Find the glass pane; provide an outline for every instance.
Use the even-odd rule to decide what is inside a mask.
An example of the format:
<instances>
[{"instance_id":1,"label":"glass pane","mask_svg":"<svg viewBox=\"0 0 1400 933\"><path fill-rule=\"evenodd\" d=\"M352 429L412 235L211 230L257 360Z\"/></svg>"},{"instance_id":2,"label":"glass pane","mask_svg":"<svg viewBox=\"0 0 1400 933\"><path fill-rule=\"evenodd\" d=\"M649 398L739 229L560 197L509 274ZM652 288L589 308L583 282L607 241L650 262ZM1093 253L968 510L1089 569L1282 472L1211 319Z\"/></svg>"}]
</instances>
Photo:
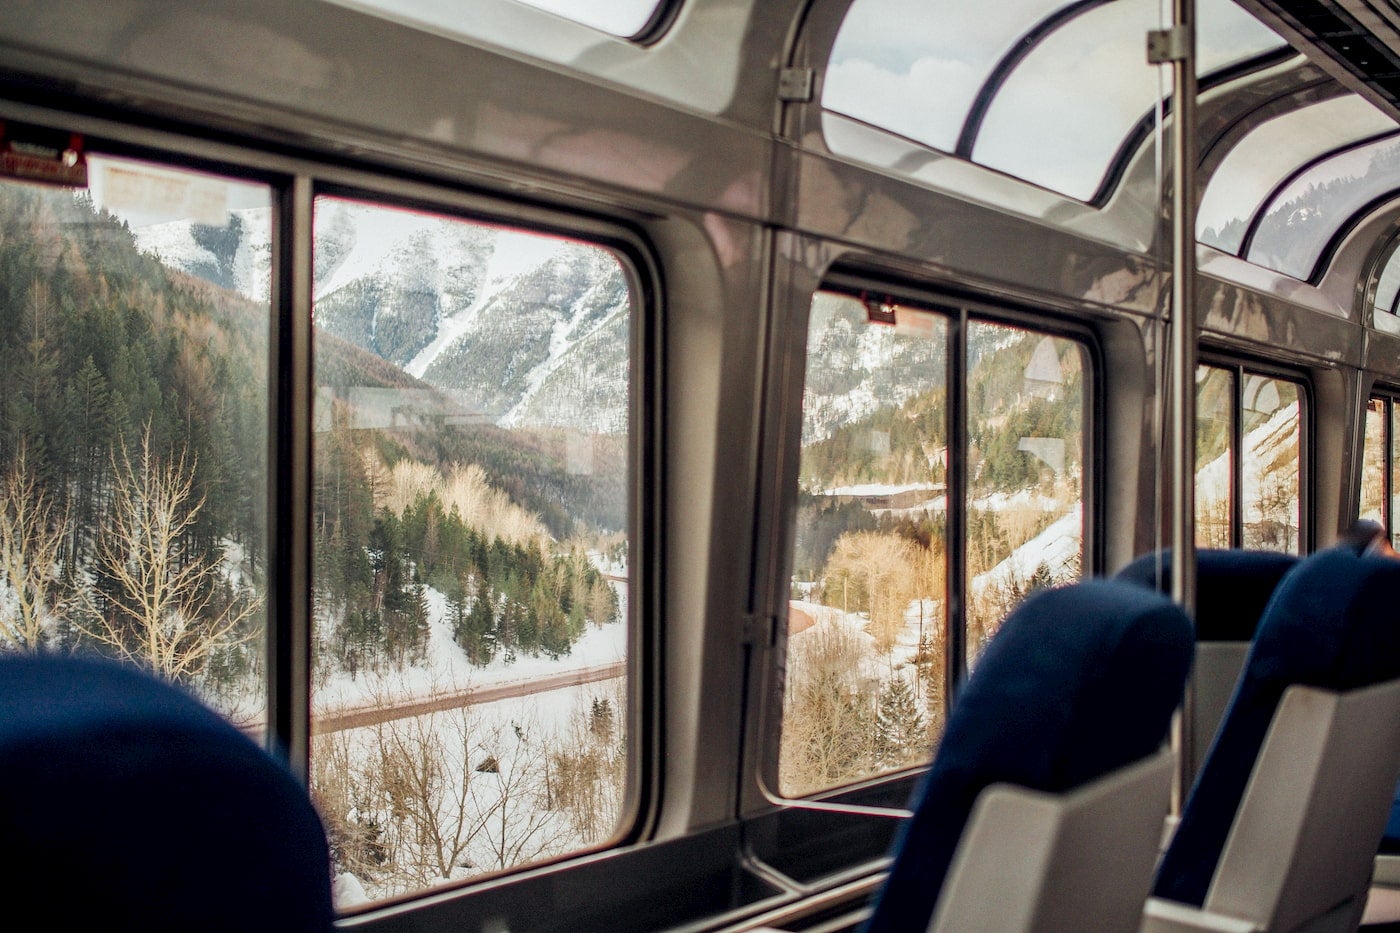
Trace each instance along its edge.
<instances>
[{"instance_id":1,"label":"glass pane","mask_svg":"<svg viewBox=\"0 0 1400 933\"><path fill-rule=\"evenodd\" d=\"M1400 186L1400 139L1391 137L1333 157L1310 169L1286 187L1271 203L1250 246L1247 258L1251 261L1299 279L1308 278L1327 243L1353 215L1381 195Z\"/></svg>"},{"instance_id":2,"label":"glass pane","mask_svg":"<svg viewBox=\"0 0 1400 933\"><path fill-rule=\"evenodd\" d=\"M138 665L188 687L246 731L260 737L266 723L265 616L267 549L266 527L270 200L267 187L126 160L91 158L89 192L0 182L0 372L0 620L0 645L8 651L85 650Z\"/></svg>"},{"instance_id":3,"label":"glass pane","mask_svg":"<svg viewBox=\"0 0 1400 933\"><path fill-rule=\"evenodd\" d=\"M1396 438L1400 436L1400 408L1391 401L1387 406L1389 410L1391 487L1390 494L1389 528L1392 544L1400 543L1400 523L1395 519L1400 513L1400 492L1395 485L1395 478L1400 475L1400 444L1396 444Z\"/></svg>"},{"instance_id":4,"label":"glass pane","mask_svg":"<svg viewBox=\"0 0 1400 933\"><path fill-rule=\"evenodd\" d=\"M1385 399L1371 398L1368 402L1365 417L1365 429L1362 464L1362 478L1360 495L1359 518L1385 523L1387 517L1385 513L1385 459L1387 455L1385 430L1387 416Z\"/></svg>"},{"instance_id":5,"label":"glass pane","mask_svg":"<svg viewBox=\"0 0 1400 933\"><path fill-rule=\"evenodd\" d=\"M987 16L982 5L964 2L929 3L924 0L856 0L850 7L838 33L823 86L823 106L944 151L953 152L973 102L994 67L1040 20L1071 4L1070 0L1009 0L998 5L996 16Z\"/></svg>"},{"instance_id":6,"label":"glass pane","mask_svg":"<svg viewBox=\"0 0 1400 933\"><path fill-rule=\"evenodd\" d=\"M796 796L927 761L942 724L944 704L946 581L946 325L942 317L923 311L885 305L876 310L888 323L872 322L863 303L849 296L819 292L812 304L803 410L803 434L779 774L779 793Z\"/></svg>"},{"instance_id":7,"label":"glass pane","mask_svg":"<svg viewBox=\"0 0 1400 933\"><path fill-rule=\"evenodd\" d=\"M1160 25L1156 0L1122 0L1093 8L1045 38L1015 70L989 108L972 156L978 162L1085 201L1094 195L1116 151L1135 123L1150 110L1159 93L1157 68L1148 64L1143 50L1144 34Z\"/></svg>"},{"instance_id":8,"label":"glass pane","mask_svg":"<svg viewBox=\"0 0 1400 933\"><path fill-rule=\"evenodd\" d=\"M627 771L626 607L629 359L631 298L625 270L612 254L587 244L340 199L318 198L315 217L315 604L313 658L313 789L333 839L338 907L386 898L604 843L618 827Z\"/></svg>"},{"instance_id":9,"label":"glass pane","mask_svg":"<svg viewBox=\"0 0 1400 933\"><path fill-rule=\"evenodd\" d=\"M1198 4L1197 45L1197 74L1203 76L1282 48L1287 44L1285 40L1231 0L1203 0Z\"/></svg>"},{"instance_id":10,"label":"glass pane","mask_svg":"<svg viewBox=\"0 0 1400 933\"><path fill-rule=\"evenodd\" d=\"M519 3L550 12L586 26L623 38L635 37L646 28L664 0L514 0ZM398 17L446 31L450 34L473 35L473 17L465 14L462 5L452 0L334 0L348 6L365 9L369 12L391 17Z\"/></svg>"},{"instance_id":11,"label":"glass pane","mask_svg":"<svg viewBox=\"0 0 1400 933\"><path fill-rule=\"evenodd\" d=\"M554 13L582 24L625 38L638 35L649 23L660 5L661 0L517 0L530 6Z\"/></svg>"},{"instance_id":12,"label":"glass pane","mask_svg":"<svg viewBox=\"0 0 1400 933\"><path fill-rule=\"evenodd\" d=\"M998 628L1003 618L1033 590L1078 579L1082 566L1083 520L1082 514L1084 377L1083 349L1074 341L996 324L973 322L968 327L968 431L967 574L970 592L967 601L967 659L970 668Z\"/></svg>"},{"instance_id":13,"label":"glass pane","mask_svg":"<svg viewBox=\"0 0 1400 933\"><path fill-rule=\"evenodd\" d=\"M1243 467L1242 488L1243 522L1242 547L1298 553L1300 516L1299 487L1301 468L1299 387L1292 383L1259 375L1245 374L1242 397Z\"/></svg>"},{"instance_id":14,"label":"glass pane","mask_svg":"<svg viewBox=\"0 0 1400 933\"><path fill-rule=\"evenodd\" d=\"M1387 260L1377 284L1373 307L1376 311L1392 314L1396 313L1396 302L1397 294L1400 290L1400 249L1393 251Z\"/></svg>"},{"instance_id":15,"label":"glass pane","mask_svg":"<svg viewBox=\"0 0 1400 933\"><path fill-rule=\"evenodd\" d=\"M1231 150L1210 179L1198 213L1197 226L1199 241L1237 255L1248 226L1270 191L1292 172L1323 153L1396 128L1392 120L1363 98L1351 94L1300 108L1259 125Z\"/></svg>"},{"instance_id":16,"label":"glass pane","mask_svg":"<svg viewBox=\"0 0 1400 933\"><path fill-rule=\"evenodd\" d=\"M973 160L1081 199L1089 199L1132 126L1148 113L1159 92L1157 70L1147 65L1142 52L1143 31L1160 25L1153 0L1126 0L1075 14L1048 30L1044 24L1075 4L1058 0L1018 0L998 5L995 17L986 15L986 5L968 2L928 3L917 0L856 0L842 23L824 82L823 106L946 152L955 152L968 118L994 69L1013 51L1031 51L1015 68L992 102L973 151ZM1206 72L1282 45L1284 41L1228 0L1205 0L1201 5L1200 69Z\"/></svg>"},{"instance_id":17,"label":"glass pane","mask_svg":"<svg viewBox=\"0 0 1400 933\"><path fill-rule=\"evenodd\" d=\"M1231 371L1209 366L1202 366L1197 369L1197 392L1196 507L1195 524L1197 545L1203 547L1227 548L1232 546L1231 521L1234 490L1233 412L1234 406L1234 377Z\"/></svg>"}]
</instances>

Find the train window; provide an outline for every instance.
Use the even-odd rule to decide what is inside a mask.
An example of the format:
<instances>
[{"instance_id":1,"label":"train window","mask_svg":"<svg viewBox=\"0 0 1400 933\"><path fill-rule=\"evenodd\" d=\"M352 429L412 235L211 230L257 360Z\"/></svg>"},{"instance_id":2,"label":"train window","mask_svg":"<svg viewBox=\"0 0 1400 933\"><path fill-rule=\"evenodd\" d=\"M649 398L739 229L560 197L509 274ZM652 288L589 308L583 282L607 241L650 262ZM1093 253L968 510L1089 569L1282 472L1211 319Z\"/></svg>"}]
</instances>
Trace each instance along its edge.
<instances>
[{"instance_id":1,"label":"train window","mask_svg":"<svg viewBox=\"0 0 1400 933\"><path fill-rule=\"evenodd\" d=\"M625 39L644 37L663 16L664 8L675 0L510 0L517 3L558 15L579 24ZM335 0L349 6L364 6L372 12L427 24L455 33L464 30L464 18L459 7L430 0Z\"/></svg>"},{"instance_id":2,"label":"train window","mask_svg":"<svg viewBox=\"0 0 1400 933\"><path fill-rule=\"evenodd\" d=\"M1085 399L1083 349L1076 341L998 324L971 322L968 331L967 414L968 426L966 569L969 588L966 648L970 667L1006 616L1028 593L1042 587L1067 582L1080 576L1083 538L1082 497Z\"/></svg>"},{"instance_id":3,"label":"train window","mask_svg":"<svg viewBox=\"0 0 1400 933\"><path fill-rule=\"evenodd\" d=\"M1082 200L1094 197L1121 146L1160 95L1158 74L1142 57L1142 35L1161 24L1159 8L1153 0L1126 0L1116 3L1067 3L1060 0L1017 0L988 22L979 4L926 4L911 0L856 0L848 11L833 48L822 97L823 107ZM1201 5L1199 69L1209 71L1280 48L1283 40L1229 0L1205 0ZM941 89L937 96L926 93L932 83Z\"/></svg>"},{"instance_id":4,"label":"train window","mask_svg":"<svg viewBox=\"0 0 1400 933\"><path fill-rule=\"evenodd\" d=\"M1203 365L1197 370L1197 458L1196 513L1197 544L1206 547L1240 547L1298 553L1301 539L1302 413L1303 388L1300 383L1235 367Z\"/></svg>"},{"instance_id":5,"label":"train window","mask_svg":"<svg viewBox=\"0 0 1400 933\"><path fill-rule=\"evenodd\" d=\"M1211 178L1203 196L1197 221L1199 241L1231 253L1239 253L1252 218L1281 180L1323 154L1396 129L1395 121L1359 95L1345 95L1303 107L1262 123L1231 149Z\"/></svg>"},{"instance_id":6,"label":"train window","mask_svg":"<svg viewBox=\"0 0 1400 933\"><path fill-rule=\"evenodd\" d=\"M1049 35L1014 69L989 109L973 154L974 160L1086 201L1095 195L1116 154L1138 121L1151 110L1160 93L1158 69L1147 65L1142 52L1142 35L1161 25L1159 5L1147 0L1094 5ZM1283 40L1231 2L1201 2L1198 71L1205 72L1283 45Z\"/></svg>"},{"instance_id":7,"label":"train window","mask_svg":"<svg viewBox=\"0 0 1400 933\"><path fill-rule=\"evenodd\" d=\"M952 323L963 324L961 314L832 292L820 292L812 303L803 407L802 453L779 773L779 793L794 797L924 762L941 727L948 694L947 630L954 625L974 657L1006 611L1034 588L1074 578L1080 573L1083 526L1081 503L1084 456L1084 349L1077 341L986 321L966 322L964 351L954 351ZM953 559L966 568L968 619L949 619L948 570ZM966 435L950 442L950 399L967 409ZM950 496L962 503L966 535L949 536ZM950 469L950 458L962 459L962 471Z\"/></svg>"},{"instance_id":8,"label":"train window","mask_svg":"<svg viewBox=\"0 0 1400 933\"><path fill-rule=\"evenodd\" d=\"M1392 315L1400 314L1400 249L1396 249L1397 241L1392 241L1384 254L1383 265L1376 283L1372 303L1373 313L1380 312Z\"/></svg>"},{"instance_id":9,"label":"train window","mask_svg":"<svg viewBox=\"0 0 1400 933\"><path fill-rule=\"evenodd\" d=\"M1343 151L1300 173L1278 192L1269 204L1245 246L1247 260L1300 279L1310 279L1325 248L1343 224L1366 205L1400 185L1400 139L1394 134L1377 141Z\"/></svg>"},{"instance_id":10,"label":"train window","mask_svg":"<svg viewBox=\"0 0 1400 933\"><path fill-rule=\"evenodd\" d=\"M1195 525L1197 544L1206 547L1227 548L1231 546L1233 505L1236 497L1235 483L1234 374L1229 370L1204 366L1197 369L1197 464Z\"/></svg>"},{"instance_id":11,"label":"train window","mask_svg":"<svg viewBox=\"0 0 1400 933\"><path fill-rule=\"evenodd\" d=\"M333 839L340 906L377 901L607 843L621 821L628 768L627 607L631 287L619 257L588 243L324 195L315 207L315 585L312 786Z\"/></svg>"},{"instance_id":12,"label":"train window","mask_svg":"<svg viewBox=\"0 0 1400 933\"><path fill-rule=\"evenodd\" d=\"M1395 441L1400 424L1400 411L1394 395L1371 396L1366 411L1362 475L1358 517L1378 521L1388 529L1393 543L1397 541L1394 518L1400 505L1400 494L1396 491L1395 478L1400 475L1400 448Z\"/></svg>"},{"instance_id":13,"label":"train window","mask_svg":"<svg viewBox=\"0 0 1400 933\"><path fill-rule=\"evenodd\" d=\"M249 733L260 733L266 724L265 615L269 291L270 191L262 185L141 162L89 156L90 189L79 191L0 181L0 453L0 643L9 651L86 650L141 666L188 687Z\"/></svg>"},{"instance_id":14,"label":"train window","mask_svg":"<svg viewBox=\"0 0 1400 933\"><path fill-rule=\"evenodd\" d=\"M585 25L625 38L634 37L644 32L656 16L663 0L516 0L528 5L563 16Z\"/></svg>"}]
</instances>

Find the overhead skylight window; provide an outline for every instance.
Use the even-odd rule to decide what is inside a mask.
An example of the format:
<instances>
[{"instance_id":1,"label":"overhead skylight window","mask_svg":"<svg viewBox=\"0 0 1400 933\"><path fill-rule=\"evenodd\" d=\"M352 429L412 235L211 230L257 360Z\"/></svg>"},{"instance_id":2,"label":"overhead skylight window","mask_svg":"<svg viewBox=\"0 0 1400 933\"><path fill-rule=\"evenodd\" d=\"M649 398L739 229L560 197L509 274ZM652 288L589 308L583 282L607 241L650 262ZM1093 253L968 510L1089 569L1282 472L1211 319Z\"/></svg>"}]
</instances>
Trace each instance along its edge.
<instances>
[{"instance_id":1,"label":"overhead skylight window","mask_svg":"<svg viewBox=\"0 0 1400 933\"><path fill-rule=\"evenodd\" d=\"M1400 250L1394 250L1386 261L1378 281L1372 307L1377 311L1394 315L1400 312L1400 256Z\"/></svg>"},{"instance_id":2,"label":"overhead skylight window","mask_svg":"<svg viewBox=\"0 0 1400 933\"><path fill-rule=\"evenodd\" d=\"M918 0L854 0L836 39L824 85L824 108L1084 201L1092 200L1135 127L1149 115L1164 86L1158 69L1145 62L1145 33L1162 25L1158 0L1013 0L998 5L994 17L972 0L931 4ZM1229 0L1201 0L1198 71L1206 73L1284 46L1283 40Z\"/></svg>"},{"instance_id":3,"label":"overhead skylight window","mask_svg":"<svg viewBox=\"0 0 1400 933\"><path fill-rule=\"evenodd\" d=\"M1325 248L1339 230L1367 204L1400 187L1400 136L1391 136L1337 154L1300 173L1273 198L1252 237L1246 239L1247 260L1300 279L1310 279Z\"/></svg>"},{"instance_id":4,"label":"overhead skylight window","mask_svg":"<svg viewBox=\"0 0 1400 933\"><path fill-rule=\"evenodd\" d=\"M439 31L452 36L492 36L496 30L514 28L518 34L524 28L518 20L521 10L515 4L547 12L587 27L625 39L635 39L647 32L660 16L663 5L680 0L497 0L465 15L460 0L334 0L334 2L372 14ZM519 44L532 50L551 47L558 40L549 29L540 30L537 24L530 29L529 41Z\"/></svg>"},{"instance_id":5,"label":"overhead skylight window","mask_svg":"<svg viewBox=\"0 0 1400 933\"><path fill-rule=\"evenodd\" d=\"M1398 128L1392 120L1360 96L1349 94L1297 109L1261 124L1233 148L1210 179L1198 213L1198 240L1231 253L1240 252L1249 224L1271 191L1293 172L1327 153Z\"/></svg>"},{"instance_id":6,"label":"overhead skylight window","mask_svg":"<svg viewBox=\"0 0 1400 933\"><path fill-rule=\"evenodd\" d=\"M516 0L530 6L553 13L622 38L633 38L645 31L656 15L663 0Z\"/></svg>"},{"instance_id":7,"label":"overhead skylight window","mask_svg":"<svg viewBox=\"0 0 1400 933\"><path fill-rule=\"evenodd\" d=\"M966 118L996 65L1039 23L1074 4L1071 0L1007 0L993 17L971 3L926 3L919 0L856 0L847 14L834 46L823 92L823 106L948 152L955 152Z\"/></svg>"},{"instance_id":8,"label":"overhead skylight window","mask_svg":"<svg viewBox=\"0 0 1400 933\"><path fill-rule=\"evenodd\" d=\"M1012 73L990 107L973 151L973 160L1083 200L1092 198L1114 154L1137 120L1150 109L1160 90L1157 69L1148 65L1144 51L1145 34L1159 25L1156 0L1123 0L1094 7L1046 37Z\"/></svg>"}]
</instances>

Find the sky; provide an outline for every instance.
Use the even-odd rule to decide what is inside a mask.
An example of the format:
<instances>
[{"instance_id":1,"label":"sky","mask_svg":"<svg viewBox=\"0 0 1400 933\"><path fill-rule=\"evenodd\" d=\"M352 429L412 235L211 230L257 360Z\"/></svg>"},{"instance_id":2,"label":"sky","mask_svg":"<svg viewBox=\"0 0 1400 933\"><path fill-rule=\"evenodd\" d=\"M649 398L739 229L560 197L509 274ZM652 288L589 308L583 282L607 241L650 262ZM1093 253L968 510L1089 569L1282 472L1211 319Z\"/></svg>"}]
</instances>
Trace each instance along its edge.
<instances>
[{"instance_id":1,"label":"sky","mask_svg":"<svg viewBox=\"0 0 1400 933\"><path fill-rule=\"evenodd\" d=\"M1157 0L1123 0L1091 9L1047 34L1020 62L989 106L973 154L975 161L1082 199L1091 197L1131 126L1150 112L1165 88L1166 72L1146 63L1145 33L1164 25ZM839 32L824 85L822 105L945 151L952 151L977 96L998 62L1045 18L1070 5L1066 0L1003 0L992 17L980 1L928 3L923 0L856 0ZM1200 0L1200 73L1281 44L1282 40L1228 0Z\"/></svg>"}]
</instances>

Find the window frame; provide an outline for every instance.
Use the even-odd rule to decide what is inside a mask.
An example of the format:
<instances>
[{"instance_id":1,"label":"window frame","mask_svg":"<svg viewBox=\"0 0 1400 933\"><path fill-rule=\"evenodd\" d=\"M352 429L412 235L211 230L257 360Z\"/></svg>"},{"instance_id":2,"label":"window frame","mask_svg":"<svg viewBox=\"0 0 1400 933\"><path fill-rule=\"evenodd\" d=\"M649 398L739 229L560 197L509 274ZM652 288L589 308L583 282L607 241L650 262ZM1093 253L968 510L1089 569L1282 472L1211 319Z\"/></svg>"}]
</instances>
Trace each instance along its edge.
<instances>
[{"instance_id":1,"label":"window frame","mask_svg":"<svg viewBox=\"0 0 1400 933\"><path fill-rule=\"evenodd\" d=\"M948 440L947 490L947 536L944 569L948 596L944 621L945 631L944 712L946 717L967 674L967 570L966 525L968 487L967 326L972 322L1017 329L1040 336L1069 340L1078 345L1083 366L1081 420L1083 474L1081 481L1081 578L1101 573L1105 563L1103 536L1098 525L1103 521L1106 479L1099 463L1107 444L1104 387L1106 368L1101 336L1090 320L1068 308L992 299L977 290L905 280L853 268L836 267L806 296L799 398L806 386L805 359L810 336L807 328L815 295L826 292L874 302L884 301L942 316L947 322L945 381L948 402L945 429ZM766 718L770 731L759 776L762 795L772 803L785 808L821 807L828 804L884 807L899 805L889 796L929 766L924 762L798 796L785 796L779 788L778 765L783 714L783 691L774 692ZM787 644L781 637L772 656L780 670L779 683L786 682ZM783 481L788 495L797 487L799 466L795 461ZM783 567L788 565L795 542L792 527L788 527ZM785 590L791 580L779 581Z\"/></svg>"},{"instance_id":2,"label":"window frame","mask_svg":"<svg viewBox=\"0 0 1400 933\"><path fill-rule=\"evenodd\" d=\"M1378 401L1382 403L1381 455L1382 459L1381 522L1393 545L1397 534L1395 509L1396 481L1400 479L1395 468L1395 455L1400 452L1397 448L1396 418L1400 418L1400 389L1377 381L1372 383L1366 395L1367 403ZM1365 442L1365 425L1366 409L1362 409L1361 455L1358 461L1363 479L1366 459ZM1361 482L1357 483L1357 502L1353 512L1353 519L1359 515Z\"/></svg>"},{"instance_id":3,"label":"window frame","mask_svg":"<svg viewBox=\"0 0 1400 933\"><path fill-rule=\"evenodd\" d=\"M528 197L492 174L489 183L441 179L413 169L364 161L350 164L313 153L279 151L255 140L234 140L184 127L168 129L7 100L0 103L7 120L82 135L85 154L141 161L158 167L206 173L268 187L271 198L267 461L267 725L263 744L309 788L311 732L311 601L314 560L311 530L314 443L311 411L315 393L311 309L311 280L314 237L312 206L317 195L339 196L481 224L577 240L611 252L622 268L631 296L626 497L629 561L626 676L628 754L625 791L616 832L607 840L548 859L337 912L344 918L443 895L635 845L655 832L661 788L661 489L662 400L659 373L663 343L662 278L657 252L640 226L622 210L604 214L596 201L556 194L553 200ZM663 0L659 8L674 12L677 0Z\"/></svg>"},{"instance_id":4,"label":"window frame","mask_svg":"<svg viewBox=\"0 0 1400 933\"><path fill-rule=\"evenodd\" d=\"M1298 554L1306 554L1312 550L1315 534L1312 505L1313 403L1314 387L1306 372L1256 358L1235 355L1202 346L1198 354L1198 367L1210 367L1228 372L1233 380L1230 417L1230 442L1232 452L1229 548L1243 548L1244 520L1244 464L1243 449L1244 427L1243 411L1245 376L1258 376L1294 384L1298 389L1299 421L1299 450L1298 505L1299 511Z\"/></svg>"}]
</instances>

